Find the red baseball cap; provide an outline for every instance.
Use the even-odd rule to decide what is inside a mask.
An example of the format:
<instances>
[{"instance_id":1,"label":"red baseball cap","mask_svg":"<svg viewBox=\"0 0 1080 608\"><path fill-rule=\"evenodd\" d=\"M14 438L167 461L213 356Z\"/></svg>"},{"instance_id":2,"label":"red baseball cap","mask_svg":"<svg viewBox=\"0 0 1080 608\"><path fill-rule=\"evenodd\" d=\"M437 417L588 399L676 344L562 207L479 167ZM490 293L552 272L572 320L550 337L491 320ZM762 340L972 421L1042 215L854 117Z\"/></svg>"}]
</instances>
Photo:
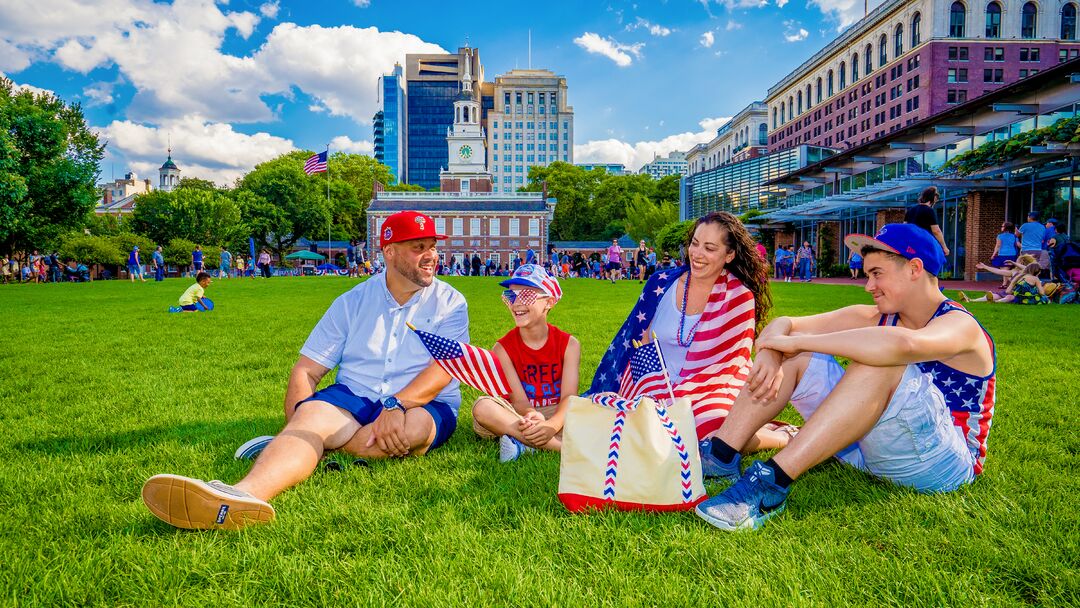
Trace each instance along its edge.
<instances>
[{"instance_id":1,"label":"red baseball cap","mask_svg":"<svg viewBox=\"0 0 1080 608\"><path fill-rule=\"evenodd\" d=\"M426 238L434 238L438 240L446 240L446 235L436 234L434 219L424 214L413 211L403 211L388 216L382 225L380 236L380 249L388 244Z\"/></svg>"}]
</instances>

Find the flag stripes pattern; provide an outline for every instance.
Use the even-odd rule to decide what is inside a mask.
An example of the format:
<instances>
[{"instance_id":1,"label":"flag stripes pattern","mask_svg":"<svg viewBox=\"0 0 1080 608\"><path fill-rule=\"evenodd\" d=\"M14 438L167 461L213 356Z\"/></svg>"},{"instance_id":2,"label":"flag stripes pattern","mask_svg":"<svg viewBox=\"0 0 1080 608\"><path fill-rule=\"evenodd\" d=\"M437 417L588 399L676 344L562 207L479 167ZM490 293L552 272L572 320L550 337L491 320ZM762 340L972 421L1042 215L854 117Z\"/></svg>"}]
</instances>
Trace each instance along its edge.
<instances>
[{"instance_id":1,"label":"flag stripes pattern","mask_svg":"<svg viewBox=\"0 0 1080 608\"><path fill-rule=\"evenodd\" d=\"M684 503L692 502L693 495L690 457L683 439L674 423L670 418L666 409L660 401L656 403L656 412L662 426L667 432L671 439L680 459L680 478L682 498Z\"/></svg>"},{"instance_id":2,"label":"flag stripes pattern","mask_svg":"<svg viewBox=\"0 0 1080 608\"><path fill-rule=\"evenodd\" d=\"M438 336L428 332L416 329L410 326L420 339L438 365L454 378L491 396L507 397L511 392L505 374L499 361L491 351Z\"/></svg>"},{"instance_id":3,"label":"flag stripes pattern","mask_svg":"<svg viewBox=\"0 0 1080 608\"><path fill-rule=\"evenodd\" d=\"M620 445L626 417L626 410L618 410L615 415L609 447L608 461L606 466L603 495L604 500L610 501L614 501L616 492L615 488L618 466Z\"/></svg>"},{"instance_id":4,"label":"flag stripes pattern","mask_svg":"<svg viewBox=\"0 0 1080 608\"><path fill-rule=\"evenodd\" d=\"M320 153L314 154L306 160L304 167L304 172L309 175L320 172L326 172L328 169L328 152L325 151Z\"/></svg>"},{"instance_id":5,"label":"flag stripes pattern","mask_svg":"<svg viewBox=\"0 0 1080 608\"><path fill-rule=\"evenodd\" d=\"M705 439L716 433L745 382L748 373L755 326L754 295L733 275L724 270L714 285L703 311L700 324L687 354L686 362L681 370L669 370L676 398L685 397L692 401L698 438ZM688 269L684 267L655 273L646 285L636 305L614 339L595 373L589 394L623 390L628 375L630 359L634 353L631 342L645 337L654 317L660 301L668 290L674 289Z\"/></svg>"}]
</instances>

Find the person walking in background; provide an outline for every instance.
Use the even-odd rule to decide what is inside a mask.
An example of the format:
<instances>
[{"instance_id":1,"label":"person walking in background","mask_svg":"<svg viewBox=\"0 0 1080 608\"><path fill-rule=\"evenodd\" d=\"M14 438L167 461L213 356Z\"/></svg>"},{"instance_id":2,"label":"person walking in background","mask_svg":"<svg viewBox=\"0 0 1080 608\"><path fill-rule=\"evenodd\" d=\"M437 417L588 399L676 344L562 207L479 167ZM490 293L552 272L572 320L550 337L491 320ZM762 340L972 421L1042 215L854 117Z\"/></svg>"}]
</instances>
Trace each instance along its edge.
<instances>
[{"instance_id":1,"label":"person walking in background","mask_svg":"<svg viewBox=\"0 0 1080 608\"><path fill-rule=\"evenodd\" d=\"M154 280L157 282L163 281L164 277L164 265L165 267L161 246L157 246L152 255L152 264L154 272Z\"/></svg>"},{"instance_id":2,"label":"person walking in background","mask_svg":"<svg viewBox=\"0 0 1080 608\"><path fill-rule=\"evenodd\" d=\"M129 254L129 258L127 264L127 268L130 280L132 284L137 276L142 282L145 282L138 246L134 246Z\"/></svg>"},{"instance_id":3,"label":"person walking in background","mask_svg":"<svg viewBox=\"0 0 1080 608\"><path fill-rule=\"evenodd\" d=\"M62 272L60 268L60 259L58 253L55 251L48 256L50 271L50 282L57 283L62 281Z\"/></svg>"},{"instance_id":4,"label":"person walking in background","mask_svg":"<svg viewBox=\"0 0 1080 608\"><path fill-rule=\"evenodd\" d=\"M245 259L243 255L237 255L235 260L236 274L237 278L242 278L245 276L245 272L247 265Z\"/></svg>"},{"instance_id":5,"label":"person walking in background","mask_svg":"<svg viewBox=\"0 0 1080 608\"><path fill-rule=\"evenodd\" d=\"M851 249L848 260L852 279L858 279L863 266L863 260L858 250L854 249Z\"/></svg>"},{"instance_id":6,"label":"person walking in background","mask_svg":"<svg viewBox=\"0 0 1080 608\"><path fill-rule=\"evenodd\" d=\"M804 282L810 282L812 278L812 269L814 253L809 241L804 241L802 246L798 251L795 257L795 261L798 266L800 279Z\"/></svg>"},{"instance_id":7,"label":"person walking in background","mask_svg":"<svg viewBox=\"0 0 1080 608\"><path fill-rule=\"evenodd\" d=\"M633 262L639 279L639 284L644 282L644 273L647 261L647 247L644 239L641 239L638 247L635 251Z\"/></svg>"},{"instance_id":8,"label":"person walking in background","mask_svg":"<svg viewBox=\"0 0 1080 608\"><path fill-rule=\"evenodd\" d=\"M617 280L622 278L622 249L618 244L617 239L612 239L612 243L607 250L608 261L607 268L611 282L614 284Z\"/></svg>"},{"instance_id":9,"label":"person walking in background","mask_svg":"<svg viewBox=\"0 0 1080 608\"><path fill-rule=\"evenodd\" d=\"M1029 254L1034 256L1043 270L1049 267L1049 256L1044 247L1046 229L1044 225L1038 221L1039 217L1038 211L1032 210L1027 214L1027 221L1018 228L1018 235L1021 241L1020 254Z\"/></svg>"},{"instance_id":10,"label":"person walking in background","mask_svg":"<svg viewBox=\"0 0 1080 608\"><path fill-rule=\"evenodd\" d=\"M265 249L263 249L258 258L258 266L262 274L262 278L270 278L270 253Z\"/></svg>"},{"instance_id":11,"label":"person walking in background","mask_svg":"<svg viewBox=\"0 0 1080 608\"><path fill-rule=\"evenodd\" d=\"M203 253L201 249L201 246L197 245L195 249L192 253L192 259L193 273L197 274L198 273L203 271Z\"/></svg>"},{"instance_id":12,"label":"person walking in background","mask_svg":"<svg viewBox=\"0 0 1080 608\"><path fill-rule=\"evenodd\" d=\"M223 246L221 245L219 274L219 278L229 278L230 276L232 261L232 254Z\"/></svg>"},{"instance_id":13,"label":"person walking in background","mask_svg":"<svg viewBox=\"0 0 1080 608\"><path fill-rule=\"evenodd\" d=\"M474 250L472 257L470 261L471 271L471 276L480 276L480 269L482 262L478 252Z\"/></svg>"},{"instance_id":14,"label":"person walking in background","mask_svg":"<svg viewBox=\"0 0 1080 608\"><path fill-rule=\"evenodd\" d=\"M934 207L939 199L937 188L933 186L929 186L920 193L918 204L909 207L905 215L905 223L917 225L930 233L939 242L945 256L949 257L950 251L945 242Z\"/></svg>"}]
</instances>

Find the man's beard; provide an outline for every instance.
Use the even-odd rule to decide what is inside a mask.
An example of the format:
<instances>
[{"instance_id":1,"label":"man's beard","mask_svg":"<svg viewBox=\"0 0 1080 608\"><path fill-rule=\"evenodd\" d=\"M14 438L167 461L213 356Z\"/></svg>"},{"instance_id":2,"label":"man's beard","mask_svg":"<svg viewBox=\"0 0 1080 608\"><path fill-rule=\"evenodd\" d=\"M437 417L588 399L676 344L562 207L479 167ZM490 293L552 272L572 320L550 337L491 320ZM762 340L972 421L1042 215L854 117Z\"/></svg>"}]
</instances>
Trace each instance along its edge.
<instances>
[{"instance_id":1,"label":"man's beard","mask_svg":"<svg viewBox=\"0 0 1080 608\"><path fill-rule=\"evenodd\" d=\"M433 281L433 277L429 277L422 275L420 269L415 266L410 265L399 258L395 260L394 267L396 271L415 284L421 287L428 287Z\"/></svg>"}]
</instances>

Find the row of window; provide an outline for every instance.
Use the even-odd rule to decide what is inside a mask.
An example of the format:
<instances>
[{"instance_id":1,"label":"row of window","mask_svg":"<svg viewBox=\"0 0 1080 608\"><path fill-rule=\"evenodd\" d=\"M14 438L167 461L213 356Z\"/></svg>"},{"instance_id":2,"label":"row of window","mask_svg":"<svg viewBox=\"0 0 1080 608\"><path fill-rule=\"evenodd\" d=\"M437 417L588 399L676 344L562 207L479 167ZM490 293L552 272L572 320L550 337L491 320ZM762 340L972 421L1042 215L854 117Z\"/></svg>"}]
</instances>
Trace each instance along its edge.
<instances>
[{"instance_id":1,"label":"row of window","mask_svg":"<svg viewBox=\"0 0 1080 608\"><path fill-rule=\"evenodd\" d=\"M481 230L482 222L481 218L470 218L468 234L464 232L464 218L451 218L451 230L446 232L446 218L435 217L435 229L438 234L445 234L449 236L501 236L502 218L488 218L488 233L484 234ZM524 236L540 236L540 218L529 218L528 223L528 234L520 235L520 218L507 218L508 226L508 236L513 237ZM382 217L378 220L377 233L381 230Z\"/></svg>"},{"instance_id":2,"label":"row of window","mask_svg":"<svg viewBox=\"0 0 1080 608\"><path fill-rule=\"evenodd\" d=\"M534 130L538 124L540 129L544 129L546 125L549 130L557 130L558 126L558 121L542 122L536 123L531 121L527 122L519 121L515 122L506 121L502 122L502 129L523 129ZM492 121L491 125L493 130L498 129L500 125L499 121ZM562 126L564 130L568 129L569 121L563 121Z\"/></svg>"},{"instance_id":3,"label":"row of window","mask_svg":"<svg viewBox=\"0 0 1080 608\"><path fill-rule=\"evenodd\" d=\"M1002 5L995 0L988 3L985 8L983 34L985 38L993 39L1002 38ZM1033 2L1026 2L1021 9L1020 38L1025 39L1034 39L1038 33L1038 23L1039 13L1038 6ZM950 7L949 36L953 38L962 38L966 36L967 9L963 2L956 0ZM1076 40L1076 22L1077 8L1074 3L1067 3L1062 7L1061 16L1060 38L1064 40Z\"/></svg>"},{"instance_id":4,"label":"row of window","mask_svg":"<svg viewBox=\"0 0 1080 608\"><path fill-rule=\"evenodd\" d=\"M550 100L550 105L557 106L557 93L553 91L551 92L518 91L514 92L508 91L504 91L504 105L510 105L512 98L516 105L522 105L523 101L531 106L535 102L541 105L545 105L546 100Z\"/></svg>"}]
</instances>

